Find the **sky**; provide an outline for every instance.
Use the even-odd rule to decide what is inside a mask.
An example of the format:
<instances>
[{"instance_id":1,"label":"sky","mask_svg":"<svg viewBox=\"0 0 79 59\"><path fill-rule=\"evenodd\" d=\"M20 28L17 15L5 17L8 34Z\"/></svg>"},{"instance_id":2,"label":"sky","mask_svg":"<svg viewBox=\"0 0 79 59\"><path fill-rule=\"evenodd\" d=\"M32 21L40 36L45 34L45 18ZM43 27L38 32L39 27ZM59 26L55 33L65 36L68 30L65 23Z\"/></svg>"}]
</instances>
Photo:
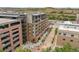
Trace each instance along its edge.
<instances>
[{"instance_id":1,"label":"sky","mask_svg":"<svg viewBox=\"0 0 79 59\"><path fill-rule=\"evenodd\" d=\"M66 7L71 8L79 8L79 1L77 0L0 0L0 7L50 7L63 8L68 8Z\"/></svg>"}]
</instances>

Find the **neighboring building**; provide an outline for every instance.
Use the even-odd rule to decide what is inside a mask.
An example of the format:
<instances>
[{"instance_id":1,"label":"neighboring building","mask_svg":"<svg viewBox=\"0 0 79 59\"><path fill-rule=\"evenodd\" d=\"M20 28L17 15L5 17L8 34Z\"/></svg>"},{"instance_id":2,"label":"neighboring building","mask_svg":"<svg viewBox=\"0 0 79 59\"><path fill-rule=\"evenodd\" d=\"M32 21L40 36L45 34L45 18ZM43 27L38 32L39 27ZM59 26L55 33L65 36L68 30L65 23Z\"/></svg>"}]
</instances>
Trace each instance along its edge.
<instances>
[{"instance_id":1,"label":"neighboring building","mask_svg":"<svg viewBox=\"0 0 79 59\"><path fill-rule=\"evenodd\" d=\"M10 19L4 18L0 18L0 48L1 48L5 51L9 52L10 51L14 51L17 47L21 47L22 45L22 32L21 28L22 30L21 26L21 22L19 20L15 19Z\"/></svg>"},{"instance_id":2,"label":"neighboring building","mask_svg":"<svg viewBox=\"0 0 79 59\"><path fill-rule=\"evenodd\" d=\"M69 22L67 22L59 24L58 32L57 37L57 45L62 46L66 43L72 44L71 45L71 46L79 48L79 24L73 24Z\"/></svg>"},{"instance_id":3,"label":"neighboring building","mask_svg":"<svg viewBox=\"0 0 79 59\"><path fill-rule=\"evenodd\" d=\"M48 20L50 24L51 25L56 28L57 28L60 23L63 23L67 21L59 20ZM75 21L70 21L73 23L78 23Z\"/></svg>"},{"instance_id":4,"label":"neighboring building","mask_svg":"<svg viewBox=\"0 0 79 59\"><path fill-rule=\"evenodd\" d=\"M35 13L37 14L34 13L32 14L28 14L27 17L27 37L28 41L34 42L38 42L36 41L40 40L41 37L45 32L48 28L49 24L48 22L47 15L43 13Z\"/></svg>"},{"instance_id":5,"label":"neighboring building","mask_svg":"<svg viewBox=\"0 0 79 59\"><path fill-rule=\"evenodd\" d=\"M50 26L54 28L58 28L59 23L63 23L65 21L55 20L48 20L50 24Z\"/></svg>"},{"instance_id":6,"label":"neighboring building","mask_svg":"<svg viewBox=\"0 0 79 59\"><path fill-rule=\"evenodd\" d=\"M9 19L19 20L20 21L22 25L21 24L22 28L22 32L23 38L23 43L26 43L27 39L26 30L27 32L27 15L25 14L13 13L0 13L0 18L4 18Z\"/></svg>"}]
</instances>

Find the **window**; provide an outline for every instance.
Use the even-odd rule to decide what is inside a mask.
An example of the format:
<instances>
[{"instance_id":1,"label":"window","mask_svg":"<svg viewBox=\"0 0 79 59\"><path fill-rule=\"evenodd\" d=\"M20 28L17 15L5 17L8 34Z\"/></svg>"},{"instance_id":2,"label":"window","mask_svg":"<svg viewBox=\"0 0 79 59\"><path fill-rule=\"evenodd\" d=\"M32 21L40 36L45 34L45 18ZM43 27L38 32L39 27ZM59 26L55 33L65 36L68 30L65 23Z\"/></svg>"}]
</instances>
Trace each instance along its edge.
<instances>
[{"instance_id":1,"label":"window","mask_svg":"<svg viewBox=\"0 0 79 59\"><path fill-rule=\"evenodd\" d=\"M15 30L19 28L14 28L16 29L12 29L13 32Z\"/></svg>"},{"instance_id":2,"label":"window","mask_svg":"<svg viewBox=\"0 0 79 59\"><path fill-rule=\"evenodd\" d=\"M16 17L12 17L12 19L16 19Z\"/></svg>"},{"instance_id":3,"label":"window","mask_svg":"<svg viewBox=\"0 0 79 59\"><path fill-rule=\"evenodd\" d=\"M3 26L6 28L8 28L10 26L7 24Z\"/></svg>"},{"instance_id":4,"label":"window","mask_svg":"<svg viewBox=\"0 0 79 59\"><path fill-rule=\"evenodd\" d=\"M9 40L6 41L1 44L6 44L11 41ZM5 38L5 40L6 40L6 39Z\"/></svg>"},{"instance_id":5,"label":"window","mask_svg":"<svg viewBox=\"0 0 79 59\"><path fill-rule=\"evenodd\" d=\"M40 15L37 17L40 18Z\"/></svg>"},{"instance_id":6,"label":"window","mask_svg":"<svg viewBox=\"0 0 79 59\"><path fill-rule=\"evenodd\" d=\"M13 34L16 34L20 31L15 31L17 32L13 32Z\"/></svg>"},{"instance_id":7,"label":"window","mask_svg":"<svg viewBox=\"0 0 79 59\"><path fill-rule=\"evenodd\" d=\"M61 35L61 33L58 34Z\"/></svg>"},{"instance_id":8,"label":"window","mask_svg":"<svg viewBox=\"0 0 79 59\"><path fill-rule=\"evenodd\" d=\"M11 52L12 52L12 50L8 51Z\"/></svg>"},{"instance_id":9,"label":"window","mask_svg":"<svg viewBox=\"0 0 79 59\"><path fill-rule=\"evenodd\" d=\"M70 40L70 42L73 42L73 40Z\"/></svg>"},{"instance_id":10,"label":"window","mask_svg":"<svg viewBox=\"0 0 79 59\"><path fill-rule=\"evenodd\" d=\"M3 28L8 28L9 27L8 24L4 24L6 25L0 25L0 28L5 29Z\"/></svg>"},{"instance_id":11,"label":"window","mask_svg":"<svg viewBox=\"0 0 79 59\"><path fill-rule=\"evenodd\" d=\"M32 16L32 20L34 20L34 18L36 17Z\"/></svg>"},{"instance_id":12,"label":"window","mask_svg":"<svg viewBox=\"0 0 79 59\"><path fill-rule=\"evenodd\" d=\"M2 33L3 34L9 33L9 31Z\"/></svg>"},{"instance_id":13,"label":"window","mask_svg":"<svg viewBox=\"0 0 79 59\"><path fill-rule=\"evenodd\" d=\"M35 22L38 22L38 20L35 20Z\"/></svg>"},{"instance_id":14,"label":"window","mask_svg":"<svg viewBox=\"0 0 79 59\"><path fill-rule=\"evenodd\" d=\"M15 49L21 45L19 43L18 45L13 48Z\"/></svg>"},{"instance_id":15,"label":"window","mask_svg":"<svg viewBox=\"0 0 79 59\"><path fill-rule=\"evenodd\" d=\"M17 36L13 37L14 40L16 38L19 37L19 35L15 35Z\"/></svg>"},{"instance_id":16,"label":"window","mask_svg":"<svg viewBox=\"0 0 79 59\"><path fill-rule=\"evenodd\" d=\"M11 26L16 25L21 23L19 22L14 22L16 23L11 23Z\"/></svg>"},{"instance_id":17,"label":"window","mask_svg":"<svg viewBox=\"0 0 79 59\"><path fill-rule=\"evenodd\" d=\"M74 35L71 35L71 37L74 37Z\"/></svg>"},{"instance_id":18,"label":"window","mask_svg":"<svg viewBox=\"0 0 79 59\"><path fill-rule=\"evenodd\" d=\"M35 16L35 19L39 18L37 17L39 16Z\"/></svg>"},{"instance_id":19,"label":"window","mask_svg":"<svg viewBox=\"0 0 79 59\"><path fill-rule=\"evenodd\" d=\"M13 42L14 44L20 40L18 39Z\"/></svg>"},{"instance_id":20,"label":"window","mask_svg":"<svg viewBox=\"0 0 79 59\"><path fill-rule=\"evenodd\" d=\"M9 37L9 35L6 36L1 38L1 40L3 40Z\"/></svg>"},{"instance_id":21,"label":"window","mask_svg":"<svg viewBox=\"0 0 79 59\"><path fill-rule=\"evenodd\" d=\"M64 39L63 39L64 41L66 40Z\"/></svg>"},{"instance_id":22,"label":"window","mask_svg":"<svg viewBox=\"0 0 79 59\"><path fill-rule=\"evenodd\" d=\"M3 50L4 50L11 46L11 44L8 45L4 47L3 46Z\"/></svg>"},{"instance_id":23,"label":"window","mask_svg":"<svg viewBox=\"0 0 79 59\"><path fill-rule=\"evenodd\" d=\"M40 37L37 39L40 40Z\"/></svg>"},{"instance_id":24,"label":"window","mask_svg":"<svg viewBox=\"0 0 79 59\"><path fill-rule=\"evenodd\" d=\"M6 18L4 16L0 16L0 18Z\"/></svg>"},{"instance_id":25,"label":"window","mask_svg":"<svg viewBox=\"0 0 79 59\"><path fill-rule=\"evenodd\" d=\"M36 26L37 26L37 25L36 24Z\"/></svg>"},{"instance_id":26,"label":"window","mask_svg":"<svg viewBox=\"0 0 79 59\"><path fill-rule=\"evenodd\" d=\"M66 33L63 34L66 35Z\"/></svg>"}]
</instances>

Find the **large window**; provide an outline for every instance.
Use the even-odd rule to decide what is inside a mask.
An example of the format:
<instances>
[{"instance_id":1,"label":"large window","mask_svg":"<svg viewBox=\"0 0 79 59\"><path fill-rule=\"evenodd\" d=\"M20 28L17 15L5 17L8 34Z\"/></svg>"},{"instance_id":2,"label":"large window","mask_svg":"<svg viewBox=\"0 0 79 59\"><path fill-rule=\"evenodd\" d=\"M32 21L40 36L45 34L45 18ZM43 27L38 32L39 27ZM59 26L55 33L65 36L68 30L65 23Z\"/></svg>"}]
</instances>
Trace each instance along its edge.
<instances>
[{"instance_id":1,"label":"large window","mask_svg":"<svg viewBox=\"0 0 79 59\"><path fill-rule=\"evenodd\" d=\"M1 44L6 44L10 42L10 40L8 40L4 42Z\"/></svg>"},{"instance_id":2,"label":"large window","mask_svg":"<svg viewBox=\"0 0 79 59\"><path fill-rule=\"evenodd\" d=\"M11 30L13 31L19 29L17 28L13 29Z\"/></svg>"},{"instance_id":3,"label":"large window","mask_svg":"<svg viewBox=\"0 0 79 59\"><path fill-rule=\"evenodd\" d=\"M73 40L70 40L70 42L73 42Z\"/></svg>"},{"instance_id":4,"label":"large window","mask_svg":"<svg viewBox=\"0 0 79 59\"><path fill-rule=\"evenodd\" d=\"M19 43L18 45L13 48L15 49L21 45Z\"/></svg>"},{"instance_id":5,"label":"large window","mask_svg":"<svg viewBox=\"0 0 79 59\"><path fill-rule=\"evenodd\" d=\"M17 19L17 17L12 17L12 19Z\"/></svg>"},{"instance_id":6,"label":"large window","mask_svg":"<svg viewBox=\"0 0 79 59\"><path fill-rule=\"evenodd\" d=\"M16 38L20 35L15 35L17 36L13 37L14 40Z\"/></svg>"},{"instance_id":7,"label":"large window","mask_svg":"<svg viewBox=\"0 0 79 59\"><path fill-rule=\"evenodd\" d=\"M4 47L3 46L3 50L4 50L11 46L11 44L8 45Z\"/></svg>"},{"instance_id":8,"label":"large window","mask_svg":"<svg viewBox=\"0 0 79 59\"><path fill-rule=\"evenodd\" d=\"M8 24L2 25L0 23L0 28L5 29L3 28L8 28L9 27Z\"/></svg>"},{"instance_id":9,"label":"large window","mask_svg":"<svg viewBox=\"0 0 79 59\"><path fill-rule=\"evenodd\" d=\"M9 33L9 31L2 33L3 34Z\"/></svg>"},{"instance_id":10,"label":"large window","mask_svg":"<svg viewBox=\"0 0 79 59\"><path fill-rule=\"evenodd\" d=\"M20 40L18 39L13 42L14 44Z\"/></svg>"},{"instance_id":11,"label":"large window","mask_svg":"<svg viewBox=\"0 0 79 59\"><path fill-rule=\"evenodd\" d=\"M40 15L36 15L38 16L32 16L32 18L33 22L37 22L40 21Z\"/></svg>"},{"instance_id":12,"label":"large window","mask_svg":"<svg viewBox=\"0 0 79 59\"><path fill-rule=\"evenodd\" d=\"M58 34L61 35L61 33Z\"/></svg>"},{"instance_id":13,"label":"large window","mask_svg":"<svg viewBox=\"0 0 79 59\"><path fill-rule=\"evenodd\" d=\"M1 40L3 40L9 37L9 35L6 36L1 38Z\"/></svg>"},{"instance_id":14,"label":"large window","mask_svg":"<svg viewBox=\"0 0 79 59\"><path fill-rule=\"evenodd\" d=\"M66 35L66 33L63 34Z\"/></svg>"},{"instance_id":15,"label":"large window","mask_svg":"<svg viewBox=\"0 0 79 59\"><path fill-rule=\"evenodd\" d=\"M74 35L71 35L71 37L74 37Z\"/></svg>"},{"instance_id":16,"label":"large window","mask_svg":"<svg viewBox=\"0 0 79 59\"><path fill-rule=\"evenodd\" d=\"M64 41L66 40L64 39L63 39Z\"/></svg>"}]
</instances>

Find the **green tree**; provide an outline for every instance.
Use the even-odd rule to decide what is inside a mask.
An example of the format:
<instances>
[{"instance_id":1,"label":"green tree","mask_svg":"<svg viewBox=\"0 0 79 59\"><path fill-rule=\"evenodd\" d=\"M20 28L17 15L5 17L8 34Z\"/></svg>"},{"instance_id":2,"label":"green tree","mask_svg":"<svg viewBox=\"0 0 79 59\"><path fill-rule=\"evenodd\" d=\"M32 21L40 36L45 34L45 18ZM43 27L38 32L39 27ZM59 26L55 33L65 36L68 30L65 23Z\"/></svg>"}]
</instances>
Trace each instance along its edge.
<instances>
[{"instance_id":1,"label":"green tree","mask_svg":"<svg viewBox=\"0 0 79 59\"><path fill-rule=\"evenodd\" d=\"M50 52L51 51L51 47L49 47L47 48L42 50L42 52Z\"/></svg>"},{"instance_id":2,"label":"green tree","mask_svg":"<svg viewBox=\"0 0 79 59\"><path fill-rule=\"evenodd\" d=\"M16 52L32 52L30 49L20 48L16 48Z\"/></svg>"},{"instance_id":3,"label":"green tree","mask_svg":"<svg viewBox=\"0 0 79 59\"><path fill-rule=\"evenodd\" d=\"M3 52L3 50L4 49L0 48L0 52Z\"/></svg>"},{"instance_id":4,"label":"green tree","mask_svg":"<svg viewBox=\"0 0 79 59\"><path fill-rule=\"evenodd\" d=\"M72 48L70 44L66 43L68 44L63 44L65 45L61 48L56 47L55 50L57 52L78 52L79 50L76 48Z\"/></svg>"}]
</instances>

